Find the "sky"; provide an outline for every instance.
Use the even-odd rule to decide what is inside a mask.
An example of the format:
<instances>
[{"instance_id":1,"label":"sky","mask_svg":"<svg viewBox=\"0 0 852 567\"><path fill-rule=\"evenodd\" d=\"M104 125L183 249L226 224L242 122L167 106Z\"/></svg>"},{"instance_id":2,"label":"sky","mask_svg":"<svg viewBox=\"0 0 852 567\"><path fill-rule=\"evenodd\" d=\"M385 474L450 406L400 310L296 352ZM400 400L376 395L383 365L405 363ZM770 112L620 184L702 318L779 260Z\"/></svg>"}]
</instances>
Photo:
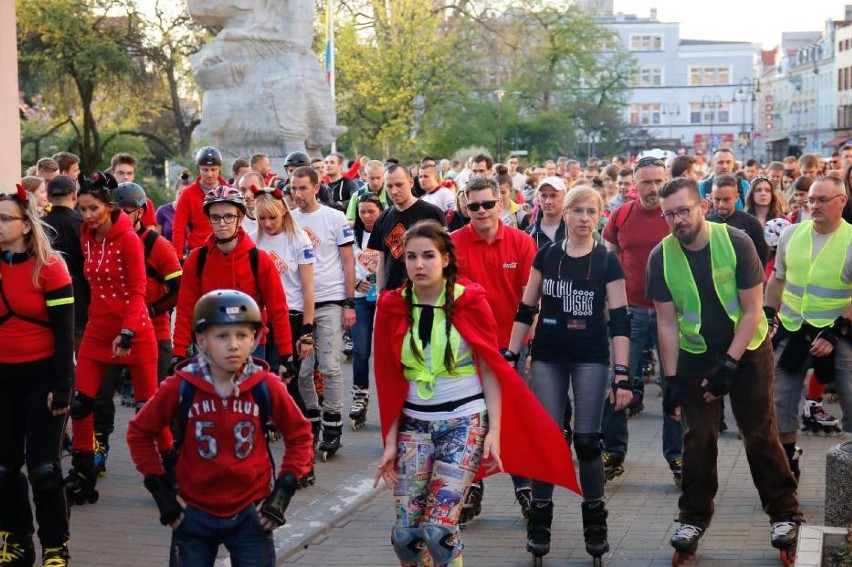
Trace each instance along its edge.
<instances>
[{"instance_id":1,"label":"sky","mask_svg":"<svg viewBox=\"0 0 852 567\"><path fill-rule=\"evenodd\" d=\"M780 43L781 31L824 31L826 19L840 20L844 19L846 3L852 5L852 0L808 0L804 2L795 2L789 0L666 0L614 0L614 12L648 17L651 8L656 7L658 20L662 22L680 22L680 39L711 39L729 41L748 41L762 44L764 49L771 49Z\"/></svg>"}]
</instances>

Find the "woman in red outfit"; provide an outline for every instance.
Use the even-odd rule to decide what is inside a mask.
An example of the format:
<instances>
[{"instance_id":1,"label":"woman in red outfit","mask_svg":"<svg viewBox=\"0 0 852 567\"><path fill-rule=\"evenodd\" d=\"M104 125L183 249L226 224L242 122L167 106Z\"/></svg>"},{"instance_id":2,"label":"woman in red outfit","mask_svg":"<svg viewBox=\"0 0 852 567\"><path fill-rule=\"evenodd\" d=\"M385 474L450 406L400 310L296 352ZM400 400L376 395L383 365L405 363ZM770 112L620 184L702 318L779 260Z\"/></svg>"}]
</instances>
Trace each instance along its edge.
<instances>
[{"instance_id":1,"label":"woman in red outfit","mask_svg":"<svg viewBox=\"0 0 852 567\"><path fill-rule=\"evenodd\" d=\"M154 394L157 387L157 343L145 300L146 288L146 274L143 244L136 234L128 215L114 206L111 190L100 175L96 174L80 188L78 202L84 225L81 240L84 257L84 274L91 288L92 299L89 308L89 319L79 352L76 373L76 392L71 408L73 431L72 467L66 479L66 490L70 503L97 502L92 409L95 397L109 365L120 364L128 367L134 387L137 410ZM165 432L161 441L170 446L170 440Z\"/></svg>"},{"instance_id":2,"label":"woman in red outfit","mask_svg":"<svg viewBox=\"0 0 852 567\"><path fill-rule=\"evenodd\" d=\"M17 195L0 195L0 324L0 333L6 340L0 341L0 446L0 565L32 565L35 558L33 542L33 516L22 466L26 462L39 527L38 534L43 550L44 563L59 567L67 565L69 528L65 495L61 485L60 446L73 381L74 311L71 278L64 262L52 249L40 219L34 198L19 185Z\"/></svg>"}]
</instances>

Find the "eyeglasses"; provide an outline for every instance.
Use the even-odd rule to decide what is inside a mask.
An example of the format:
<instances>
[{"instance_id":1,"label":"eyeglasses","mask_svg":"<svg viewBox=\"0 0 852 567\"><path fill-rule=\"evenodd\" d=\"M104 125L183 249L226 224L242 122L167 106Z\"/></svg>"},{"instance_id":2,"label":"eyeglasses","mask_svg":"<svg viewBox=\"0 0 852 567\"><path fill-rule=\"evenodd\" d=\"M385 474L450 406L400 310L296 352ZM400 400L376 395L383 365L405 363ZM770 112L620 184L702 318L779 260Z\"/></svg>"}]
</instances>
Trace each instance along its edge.
<instances>
[{"instance_id":1,"label":"eyeglasses","mask_svg":"<svg viewBox=\"0 0 852 567\"><path fill-rule=\"evenodd\" d=\"M672 211L665 211L660 215L668 222L673 222L676 217L682 220L684 220L688 218L692 210L697 205L691 205L693 206L686 207Z\"/></svg>"},{"instance_id":2,"label":"eyeglasses","mask_svg":"<svg viewBox=\"0 0 852 567\"><path fill-rule=\"evenodd\" d=\"M224 221L225 224L231 224L235 223L239 216L235 214L224 214L226 215L210 214L209 219L211 224L218 224Z\"/></svg>"},{"instance_id":3,"label":"eyeglasses","mask_svg":"<svg viewBox=\"0 0 852 567\"><path fill-rule=\"evenodd\" d=\"M22 221L27 219L24 217L10 215L4 214L0 214L0 223L4 224L9 223L14 220L20 220Z\"/></svg>"},{"instance_id":4,"label":"eyeglasses","mask_svg":"<svg viewBox=\"0 0 852 567\"><path fill-rule=\"evenodd\" d=\"M467 205L468 210L475 212L480 210L480 208L484 208L486 210L491 210L496 206L498 201L494 200L489 200L491 201L474 202Z\"/></svg>"},{"instance_id":5,"label":"eyeglasses","mask_svg":"<svg viewBox=\"0 0 852 567\"><path fill-rule=\"evenodd\" d=\"M838 194L831 197L808 198L806 202L809 206L813 206L818 204L821 205L825 205L837 198L845 196L844 194Z\"/></svg>"},{"instance_id":6,"label":"eyeglasses","mask_svg":"<svg viewBox=\"0 0 852 567\"><path fill-rule=\"evenodd\" d=\"M645 167L652 166L665 167L665 162L659 158L649 157L644 157L639 160L636 164L635 168L637 169Z\"/></svg>"}]
</instances>

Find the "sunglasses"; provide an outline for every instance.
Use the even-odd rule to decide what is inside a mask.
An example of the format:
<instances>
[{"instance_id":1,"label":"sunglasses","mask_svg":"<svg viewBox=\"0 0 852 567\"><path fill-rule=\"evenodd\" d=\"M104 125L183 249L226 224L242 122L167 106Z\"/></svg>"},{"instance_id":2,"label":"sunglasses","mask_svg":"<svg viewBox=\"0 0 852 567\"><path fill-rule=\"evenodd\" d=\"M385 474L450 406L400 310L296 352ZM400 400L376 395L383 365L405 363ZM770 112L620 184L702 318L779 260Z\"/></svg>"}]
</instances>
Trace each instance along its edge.
<instances>
[{"instance_id":1,"label":"sunglasses","mask_svg":"<svg viewBox=\"0 0 852 567\"><path fill-rule=\"evenodd\" d=\"M475 212L479 211L481 207L487 210L491 210L496 206L498 201L494 200L487 201L470 203L467 204L468 210Z\"/></svg>"},{"instance_id":2,"label":"sunglasses","mask_svg":"<svg viewBox=\"0 0 852 567\"><path fill-rule=\"evenodd\" d=\"M365 203L370 202L382 205L381 200L376 195L372 194L365 194L360 196L357 203Z\"/></svg>"},{"instance_id":3,"label":"sunglasses","mask_svg":"<svg viewBox=\"0 0 852 567\"><path fill-rule=\"evenodd\" d=\"M649 157L644 157L639 160L636 164L636 169L651 166L665 167L665 162L659 158Z\"/></svg>"}]
</instances>

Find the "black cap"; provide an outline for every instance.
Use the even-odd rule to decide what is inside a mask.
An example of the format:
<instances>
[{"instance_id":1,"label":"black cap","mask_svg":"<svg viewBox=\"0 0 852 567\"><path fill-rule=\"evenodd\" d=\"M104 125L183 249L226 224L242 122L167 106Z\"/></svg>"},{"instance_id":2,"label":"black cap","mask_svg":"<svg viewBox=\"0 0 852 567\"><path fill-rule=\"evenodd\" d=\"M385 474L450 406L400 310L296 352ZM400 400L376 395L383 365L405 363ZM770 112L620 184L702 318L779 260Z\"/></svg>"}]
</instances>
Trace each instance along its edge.
<instances>
[{"instance_id":1,"label":"black cap","mask_svg":"<svg viewBox=\"0 0 852 567\"><path fill-rule=\"evenodd\" d=\"M77 184L71 177L63 175L57 175L47 183L47 191L49 196L58 197L62 197L70 195L76 192L77 188Z\"/></svg>"}]
</instances>

